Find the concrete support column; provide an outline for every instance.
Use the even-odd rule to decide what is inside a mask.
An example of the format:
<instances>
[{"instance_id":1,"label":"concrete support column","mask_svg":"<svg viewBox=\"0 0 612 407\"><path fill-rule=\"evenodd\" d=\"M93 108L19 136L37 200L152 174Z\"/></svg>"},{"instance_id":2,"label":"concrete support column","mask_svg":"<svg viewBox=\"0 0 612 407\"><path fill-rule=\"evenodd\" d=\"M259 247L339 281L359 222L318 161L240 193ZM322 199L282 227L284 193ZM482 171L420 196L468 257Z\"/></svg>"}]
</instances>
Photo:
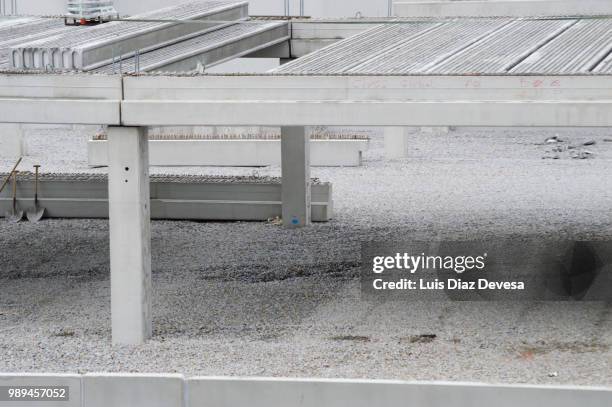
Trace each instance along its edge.
<instances>
[{"instance_id":1,"label":"concrete support column","mask_svg":"<svg viewBox=\"0 0 612 407\"><path fill-rule=\"evenodd\" d=\"M409 140L407 127L384 127L384 139L385 157L388 159L406 158L409 148Z\"/></svg>"},{"instance_id":2,"label":"concrete support column","mask_svg":"<svg viewBox=\"0 0 612 407\"><path fill-rule=\"evenodd\" d=\"M16 159L24 155L22 125L21 124L15 123L0 123L0 158L7 158Z\"/></svg>"},{"instance_id":3,"label":"concrete support column","mask_svg":"<svg viewBox=\"0 0 612 407\"><path fill-rule=\"evenodd\" d=\"M282 173L282 217L284 225L288 227L301 227L310 225L311 221L311 192L310 169L310 139L303 126L281 127L281 151Z\"/></svg>"},{"instance_id":4,"label":"concrete support column","mask_svg":"<svg viewBox=\"0 0 612 407\"><path fill-rule=\"evenodd\" d=\"M113 344L141 344L152 335L151 289L150 204L148 142L146 129L137 127L108 127L108 143L109 165L108 171L110 248L112 334Z\"/></svg>"}]
</instances>

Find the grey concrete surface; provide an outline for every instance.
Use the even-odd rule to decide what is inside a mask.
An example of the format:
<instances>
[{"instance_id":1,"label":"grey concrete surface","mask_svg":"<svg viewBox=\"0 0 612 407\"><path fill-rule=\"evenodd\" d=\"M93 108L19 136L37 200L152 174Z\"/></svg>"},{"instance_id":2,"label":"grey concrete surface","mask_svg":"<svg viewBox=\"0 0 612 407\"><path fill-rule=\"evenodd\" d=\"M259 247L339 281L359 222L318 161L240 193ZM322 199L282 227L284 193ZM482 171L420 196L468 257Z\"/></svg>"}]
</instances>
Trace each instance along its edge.
<instances>
[{"instance_id":1,"label":"grey concrete surface","mask_svg":"<svg viewBox=\"0 0 612 407\"><path fill-rule=\"evenodd\" d=\"M182 375L162 375L124 374L119 375L107 374L91 374L83 376L83 407L146 407L184 407L184 379Z\"/></svg>"},{"instance_id":2,"label":"grey concrete surface","mask_svg":"<svg viewBox=\"0 0 612 407\"><path fill-rule=\"evenodd\" d=\"M380 407L411 406L444 407L467 407L491 405L502 407L573 407L577 406L608 407L612 401L612 390L591 388L588 389L526 386L500 386L463 383L410 383L394 381L316 380L229 378L192 378L187 381L189 407L267 407L272 406L301 407L341 407L345 406L368 407L375 405Z\"/></svg>"},{"instance_id":3,"label":"grey concrete surface","mask_svg":"<svg viewBox=\"0 0 612 407\"><path fill-rule=\"evenodd\" d=\"M152 222L154 338L143 347L110 346L110 304L107 221L52 220L34 224L0 225L0 371L49 371L80 372L103 371L170 372L204 375L237 375L474 381L494 383L538 383L612 386L612 307L601 303L378 303L362 301L358 277L360 241L442 238L452 239L507 237L522 235L568 238L610 239L612 218L612 142L611 130L546 130L466 129L439 136L414 134L407 158L385 162L381 132L375 133L362 168L314 168L311 175L334 184L336 217L333 222L290 231L270 223L242 223ZM88 171L85 144L88 136L75 129L70 131L37 129L26 132L26 141L33 156L25 158L24 167L40 161L44 170ZM279 167L254 170L243 168L155 168L151 171L234 175L279 175ZM565 142L547 144L545 140L556 135ZM0 161L0 170L9 170L10 160Z\"/></svg>"}]
</instances>

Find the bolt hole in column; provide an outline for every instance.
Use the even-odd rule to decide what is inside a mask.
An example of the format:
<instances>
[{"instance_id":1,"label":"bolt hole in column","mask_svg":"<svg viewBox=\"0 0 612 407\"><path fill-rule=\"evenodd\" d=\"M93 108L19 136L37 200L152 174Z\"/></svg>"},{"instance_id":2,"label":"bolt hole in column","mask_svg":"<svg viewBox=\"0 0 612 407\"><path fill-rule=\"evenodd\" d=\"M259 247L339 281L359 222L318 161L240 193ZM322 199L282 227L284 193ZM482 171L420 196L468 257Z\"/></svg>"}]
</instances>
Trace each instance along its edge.
<instances>
[{"instance_id":1,"label":"bolt hole in column","mask_svg":"<svg viewBox=\"0 0 612 407\"><path fill-rule=\"evenodd\" d=\"M125 171L129 171L129 167L125 167Z\"/></svg>"}]
</instances>

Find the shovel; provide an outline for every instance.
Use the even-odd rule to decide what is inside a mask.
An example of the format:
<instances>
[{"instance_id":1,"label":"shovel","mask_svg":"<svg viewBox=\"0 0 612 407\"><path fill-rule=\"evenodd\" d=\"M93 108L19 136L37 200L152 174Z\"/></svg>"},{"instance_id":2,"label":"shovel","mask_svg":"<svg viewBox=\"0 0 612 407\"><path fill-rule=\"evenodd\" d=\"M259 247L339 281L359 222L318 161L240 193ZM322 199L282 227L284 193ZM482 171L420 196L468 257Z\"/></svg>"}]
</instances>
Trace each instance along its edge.
<instances>
[{"instance_id":1,"label":"shovel","mask_svg":"<svg viewBox=\"0 0 612 407\"><path fill-rule=\"evenodd\" d=\"M26 213L28 221L36 223L41 220L44 214L45 209L39 205L38 196L38 185L39 171L40 165L34 165L35 171L35 187L34 202L34 206L29 208Z\"/></svg>"},{"instance_id":2,"label":"shovel","mask_svg":"<svg viewBox=\"0 0 612 407\"><path fill-rule=\"evenodd\" d=\"M9 181L12 175L15 171L19 165L22 160L22 157L20 157L17 161L12 169L8 174L3 183L1 187L0 185L0 193L1 193L6 185Z\"/></svg>"},{"instance_id":3,"label":"shovel","mask_svg":"<svg viewBox=\"0 0 612 407\"><path fill-rule=\"evenodd\" d=\"M9 222L13 223L17 223L21 221L24 215L23 211L19 210L17 206L17 196L16 198L17 190L17 176L18 172L14 170L13 174L12 193L12 211L8 211L5 215L5 217Z\"/></svg>"}]
</instances>

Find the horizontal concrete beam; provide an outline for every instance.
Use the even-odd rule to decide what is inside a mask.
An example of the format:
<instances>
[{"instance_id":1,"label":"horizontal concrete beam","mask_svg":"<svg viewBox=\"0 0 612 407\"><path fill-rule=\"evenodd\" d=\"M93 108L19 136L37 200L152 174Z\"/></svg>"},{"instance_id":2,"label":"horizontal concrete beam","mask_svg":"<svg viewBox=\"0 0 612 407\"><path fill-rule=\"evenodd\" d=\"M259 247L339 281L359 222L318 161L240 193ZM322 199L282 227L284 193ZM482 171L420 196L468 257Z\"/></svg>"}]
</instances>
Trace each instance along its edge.
<instances>
[{"instance_id":1,"label":"horizontal concrete beam","mask_svg":"<svg viewBox=\"0 0 612 407\"><path fill-rule=\"evenodd\" d=\"M102 124L115 125L120 125L120 100L63 99L50 99L0 98L0 123L24 123L47 124L85 124L98 125Z\"/></svg>"},{"instance_id":2,"label":"horizontal concrete beam","mask_svg":"<svg viewBox=\"0 0 612 407\"><path fill-rule=\"evenodd\" d=\"M122 79L118 76L112 76L85 74L26 74L20 73L4 74L0 73L0 98L56 98L75 99L79 98L86 99L107 99L118 100L122 98Z\"/></svg>"},{"instance_id":3,"label":"horizontal concrete beam","mask_svg":"<svg viewBox=\"0 0 612 407\"><path fill-rule=\"evenodd\" d=\"M541 16L579 16L612 15L612 3L608 0L479 0L459 1L437 0L395 1L394 6L394 15L401 17L516 17Z\"/></svg>"},{"instance_id":4,"label":"horizontal concrete beam","mask_svg":"<svg viewBox=\"0 0 612 407\"><path fill-rule=\"evenodd\" d=\"M64 123L153 126L174 125L236 126L245 125L287 126L300 125L463 126L610 126L612 118L609 114L612 76L417 76L380 77L374 76L281 76L263 75L174 77L168 76L123 77L124 91L120 122L119 102L115 100L97 100L117 91L118 83L101 76L89 76L91 82L78 75L73 83L69 76L41 75L33 83L49 81L38 97L36 88L28 84L21 75L5 75L0 86L0 122L43 123ZM83 94L72 99L67 96L76 93ZM52 85L53 78L58 78L57 86ZM29 96L16 97L22 91ZM100 78L100 91L95 85ZM83 80L84 86L77 86Z\"/></svg>"},{"instance_id":5,"label":"horizontal concrete beam","mask_svg":"<svg viewBox=\"0 0 612 407\"><path fill-rule=\"evenodd\" d=\"M360 19L324 19L320 20L314 19L292 20L291 25L291 35L292 39L312 40L333 39L337 40L346 38L360 33L376 26L389 20L362 18Z\"/></svg>"},{"instance_id":6,"label":"horizontal concrete beam","mask_svg":"<svg viewBox=\"0 0 612 407\"><path fill-rule=\"evenodd\" d=\"M281 140L150 140L149 145L150 165L159 166L239 166L260 167L281 164ZM368 148L368 140L352 140L311 140L311 166L361 166L362 152ZM88 142L88 166L106 166L108 162L108 150L106 141L100 140L93 140Z\"/></svg>"},{"instance_id":7,"label":"horizontal concrete beam","mask_svg":"<svg viewBox=\"0 0 612 407\"><path fill-rule=\"evenodd\" d=\"M247 101L259 100L340 101L430 100L434 101L465 100L542 100L546 101L561 100L609 100L612 87L612 76L387 76L307 76L235 75L231 76L212 75L191 77L173 77L145 76L124 78L125 100L228 100Z\"/></svg>"},{"instance_id":8,"label":"horizontal concrete beam","mask_svg":"<svg viewBox=\"0 0 612 407\"><path fill-rule=\"evenodd\" d=\"M573 101L569 102L525 101L397 101L381 102L377 101L353 102L344 100L332 101L148 101L128 100L122 103L122 123L129 126L164 125L213 125L242 126L246 125L279 126L319 125L334 126L512 126L547 127L562 126L577 127L612 127L612 101Z\"/></svg>"},{"instance_id":9,"label":"horizontal concrete beam","mask_svg":"<svg viewBox=\"0 0 612 407\"><path fill-rule=\"evenodd\" d=\"M246 221L264 221L281 215L281 184L269 182L258 183L230 182L192 183L171 181L163 182L152 180L150 185L151 207L151 219ZM98 177L88 182L83 175L80 180L72 181L53 180L49 181L41 180L39 187L40 205L46 209L45 216L52 218L108 218L108 194L107 183ZM333 216L332 185L328 183L318 183L311 186L313 222L328 222ZM31 180L18 181L17 196L19 205L23 210L33 206L34 185ZM12 202L10 189L6 188L0 195L0 216L11 209Z\"/></svg>"},{"instance_id":10,"label":"horizontal concrete beam","mask_svg":"<svg viewBox=\"0 0 612 407\"><path fill-rule=\"evenodd\" d=\"M292 58L299 58L309 54L330 45L336 43L340 39L313 39L309 40L305 39L291 39L290 44L291 49L290 56Z\"/></svg>"}]
</instances>

